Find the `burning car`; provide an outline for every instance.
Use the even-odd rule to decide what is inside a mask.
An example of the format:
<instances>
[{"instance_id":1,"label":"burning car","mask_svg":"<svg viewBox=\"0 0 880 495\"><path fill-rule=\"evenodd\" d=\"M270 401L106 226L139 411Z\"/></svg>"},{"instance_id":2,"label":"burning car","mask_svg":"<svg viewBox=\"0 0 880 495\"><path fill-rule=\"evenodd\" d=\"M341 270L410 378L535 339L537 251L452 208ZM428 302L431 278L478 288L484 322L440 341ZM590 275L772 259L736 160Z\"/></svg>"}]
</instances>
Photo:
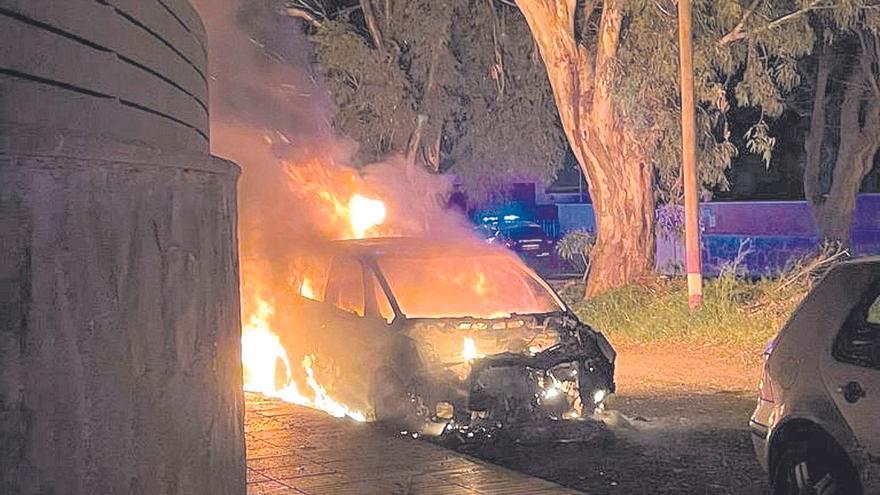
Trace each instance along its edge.
<instances>
[{"instance_id":1,"label":"burning car","mask_svg":"<svg viewBox=\"0 0 880 495\"><path fill-rule=\"evenodd\" d=\"M404 425L414 431L437 432L491 425L520 424L538 420L564 420L589 416L615 388L614 373L615 352L604 336L581 322L552 289L509 251L474 240L470 242L388 237L328 242L296 249L290 282L294 293L284 304L292 319L276 331L290 359L277 363L276 377L283 382L292 375L284 366L301 358L308 361L311 379L316 379L340 402L372 419Z\"/></svg>"}]
</instances>

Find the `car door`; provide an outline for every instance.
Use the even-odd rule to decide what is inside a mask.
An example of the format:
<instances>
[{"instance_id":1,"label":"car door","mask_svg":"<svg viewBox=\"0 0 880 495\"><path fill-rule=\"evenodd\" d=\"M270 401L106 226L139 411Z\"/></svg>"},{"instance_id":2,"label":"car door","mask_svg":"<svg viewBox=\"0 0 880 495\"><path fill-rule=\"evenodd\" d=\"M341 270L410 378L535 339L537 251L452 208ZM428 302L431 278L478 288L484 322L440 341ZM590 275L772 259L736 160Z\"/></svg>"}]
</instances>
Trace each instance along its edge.
<instances>
[{"instance_id":1,"label":"car door","mask_svg":"<svg viewBox=\"0 0 880 495\"><path fill-rule=\"evenodd\" d=\"M836 404L861 445L867 448L872 455L880 455L880 372L880 286L876 285L864 293L859 304L855 308L835 337L832 348L832 358L825 370L825 379Z\"/></svg>"},{"instance_id":2,"label":"car door","mask_svg":"<svg viewBox=\"0 0 880 495\"><path fill-rule=\"evenodd\" d=\"M357 258L345 256L334 258L324 296L325 308L319 335L315 337L316 351L312 361L316 377L336 399L354 408L364 411L369 407L369 381L380 361L386 357L390 334L389 322L379 314L372 282L372 274Z\"/></svg>"}]
</instances>

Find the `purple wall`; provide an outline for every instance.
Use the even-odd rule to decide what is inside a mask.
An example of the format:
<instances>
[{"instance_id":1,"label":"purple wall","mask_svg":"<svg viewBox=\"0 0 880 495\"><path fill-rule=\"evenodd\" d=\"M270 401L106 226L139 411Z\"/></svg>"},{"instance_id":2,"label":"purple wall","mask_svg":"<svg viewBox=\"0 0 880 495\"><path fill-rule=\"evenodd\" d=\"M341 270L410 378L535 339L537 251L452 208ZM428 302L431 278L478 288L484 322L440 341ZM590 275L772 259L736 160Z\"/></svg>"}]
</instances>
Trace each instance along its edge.
<instances>
[{"instance_id":1,"label":"purple wall","mask_svg":"<svg viewBox=\"0 0 880 495\"><path fill-rule=\"evenodd\" d=\"M701 219L703 231L703 260L706 273L716 274L724 264L734 260L739 252L748 252L743 257L743 265L754 274L770 274L782 268L793 259L809 254L819 243L809 205L804 201L783 201L779 202L732 202L704 203L701 207ZM880 254L880 194L860 194L857 199L851 239L853 254L857 256ZM560 232L566 232L577 228L596 229L591 204L558 204ZM660 272L673 273L677 266L684 267L683 244L658 236L655 263Z\"/></svg>"}]
</instances>

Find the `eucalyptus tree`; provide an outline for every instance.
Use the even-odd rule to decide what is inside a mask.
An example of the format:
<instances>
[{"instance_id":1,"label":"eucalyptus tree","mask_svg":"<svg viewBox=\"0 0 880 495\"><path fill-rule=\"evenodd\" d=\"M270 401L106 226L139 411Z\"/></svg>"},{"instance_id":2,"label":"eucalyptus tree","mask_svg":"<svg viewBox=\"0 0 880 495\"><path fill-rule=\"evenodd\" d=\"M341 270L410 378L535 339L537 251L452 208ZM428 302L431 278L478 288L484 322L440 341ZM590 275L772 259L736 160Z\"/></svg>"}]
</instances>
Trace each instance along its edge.
<instances>
[{"instance_id":1,"label":"eucalyptus tree","mask_svg":"<svg viewBox=\"0 0 880 495\"><path fill-rule=\"evenodd\" d=\"M517 179L551 179L562 165L566 145L545 71L521 14L493 0L355 0L345 1L295 0L285 2L283 12L306 21L322 76L330 87L336 107L334 128L358 142L361 162L371 162L395 153L405 154L411 161L421 163L433 171L456 173L472 199L483 199Z\"/></svg>"},{"instance_id":2,"label":"eucalyptus tree","mask_svg":"<svg viewBox=\"0 0 880 495\"><path fill-rule=\"evenodd\" d=\"M681 195L679 172L680 146L677 33L677 0L515 0L515 5L527 20L545 64L568 141L588 180L596 212L598 238L594 250L588 295L637 281L651 272L654 242L653 219L656 199L674 200ZM802 82L797 63L812 52L817 42L812 23L815 16L849 11L850 18L867 15L871 8L864 0L695 0L694 5L695 71L699 109L700 178L704 187L726 187L725 169L738 151L732 143L726 115L733 105L760 109L746 136L746 151L760 154L768 163L775 143L766 121L783 113L788 94Z\"/></svg>"},{"instance_id":3,"label":"eucalyptus tree","mask_svg":"<svg viewBox=\"0 0 880 495\"><path fill-rule=\"evenodd\" d=\"M804 194L812 209L820 237L845 245L849 244L856 198L865 177L872 169L880 146L880 2L868 8L867 2L850 2L849 8L834 9L814 15L812 24L818 35L816 54L807 66L815 70L809 74L813 104L809 116L809 131L805 143Z\"/></svg>"}]
</instances>

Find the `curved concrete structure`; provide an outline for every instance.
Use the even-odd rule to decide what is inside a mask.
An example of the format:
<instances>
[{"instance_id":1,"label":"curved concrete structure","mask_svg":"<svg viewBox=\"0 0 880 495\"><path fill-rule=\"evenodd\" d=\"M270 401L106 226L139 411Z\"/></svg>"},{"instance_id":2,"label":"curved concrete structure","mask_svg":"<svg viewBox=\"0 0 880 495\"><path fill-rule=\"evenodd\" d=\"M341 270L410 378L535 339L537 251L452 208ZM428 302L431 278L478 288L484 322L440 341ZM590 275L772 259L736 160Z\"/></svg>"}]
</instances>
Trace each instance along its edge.
<instances>
[{"instance_id":1,"label":"curved concrete structure","mask_svg":"<svg viewBox=\"0 0 880 495\"><path fill-rule=\"evenodd\" d=\"M200 18L186 0L0 0L0 233L0 494L243 494L245 481L236 224L237 165L209 156L205 37Z\"/></svg>"}]
</instances>

